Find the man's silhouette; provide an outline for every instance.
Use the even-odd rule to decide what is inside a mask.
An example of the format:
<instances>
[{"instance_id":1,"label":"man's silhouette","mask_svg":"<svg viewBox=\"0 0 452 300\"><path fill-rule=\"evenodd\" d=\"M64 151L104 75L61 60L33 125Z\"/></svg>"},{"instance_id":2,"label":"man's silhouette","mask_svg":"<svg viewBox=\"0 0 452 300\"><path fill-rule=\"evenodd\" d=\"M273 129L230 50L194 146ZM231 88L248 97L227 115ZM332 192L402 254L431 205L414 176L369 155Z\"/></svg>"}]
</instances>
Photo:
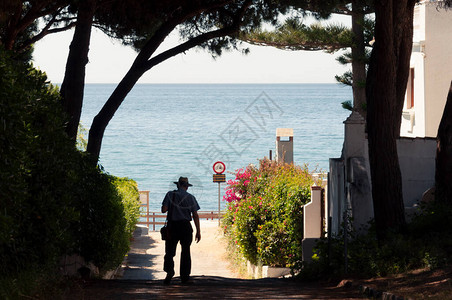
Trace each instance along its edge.
<instances>
[{"instance_id":1,"label":"man's silhouette","mask_svg":"<svg viewBox=\"0 0 452 300\"><path fill-rule=\"evenodd\" d=\"M199 217L197 212L200 208L194 196L187 192L188 187L192 186L188 181L188 177L180 177L178 182L174 182L178 189L167 193L164 198L161 209L162 213L168 212L168 227L170 236L165 242L164 270L167 274L163 284L170 284L171 280L174 275L174 257L176 253L177 244L180 242L181 246L181 251L180 274L182 283L190 283L191 263L190 247L193 238L192 234L193 230L190 222L193 218L196 229L195 241L199 242L201 238L201 233L200 228Z\"/></svg>"}]
</instances>

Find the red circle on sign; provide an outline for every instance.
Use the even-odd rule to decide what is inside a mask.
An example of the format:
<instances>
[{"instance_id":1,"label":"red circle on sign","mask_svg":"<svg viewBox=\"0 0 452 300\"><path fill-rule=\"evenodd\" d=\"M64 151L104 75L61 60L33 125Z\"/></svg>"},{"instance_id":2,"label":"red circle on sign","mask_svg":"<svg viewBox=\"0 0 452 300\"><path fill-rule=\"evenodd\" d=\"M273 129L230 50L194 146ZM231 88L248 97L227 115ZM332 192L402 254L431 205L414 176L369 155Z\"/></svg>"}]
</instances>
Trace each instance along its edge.
<instances>
[{"instance_id":1,"label":"red circle on sign","mask_svg":"<svg viewBox=\"0 0 452 300\"><path fill-rule=\"evenodd\" d=\"M219 161L218 161L213 164L213 169L215 173L220 174L224 173L224 172L226 168L225 169L225 164L223 162Z\"/></svg>"}]
</instances>

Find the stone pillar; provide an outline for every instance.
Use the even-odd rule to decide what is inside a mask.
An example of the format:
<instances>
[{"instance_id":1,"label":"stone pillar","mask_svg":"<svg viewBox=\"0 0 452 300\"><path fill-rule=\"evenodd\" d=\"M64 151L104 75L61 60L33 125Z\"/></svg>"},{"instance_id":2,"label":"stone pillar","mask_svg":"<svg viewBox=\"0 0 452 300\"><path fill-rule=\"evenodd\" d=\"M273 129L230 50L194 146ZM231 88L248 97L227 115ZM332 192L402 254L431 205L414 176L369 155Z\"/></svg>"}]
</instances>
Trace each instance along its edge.
<instances>
[{"instance_id":1,"label":"stone pillar","mask_svg":"<svg viewBox=\"0 0 452 300\"><path fill-rule=\"evenodd\" d=\"M289 163L293 163L293 128L276 128L276 160L279 162Z\"/></svg>"},{"instance_id":2,"label":"stone pillar","mask_svg":"<svg viewBox=\"0 0 452 300\"><path fill-rule=\"evenodd\" d=\"M302 245L302 260L308 262L312 260L313 250L316 242L322 235L322 214L321 210L322 192L322 188L315 185L311 187L311 201L303 207L303 232L304 230Z\"/></svg>"},{"instance_id":3,"label":"stone pillar","mask_svg":"<svg viewBox=\"0 0 452 300\"><path fill-rule=\"evenodd\" d=\"M344 155L346 158L351 157L361 157L365 154L364 148L366 139L365 138L365 120L357 111L353 111L350 115L344 122L345 126L344 139Z\"/></svg>"},{"instance_id":4,"label":"stone pillar","mask_svg":"<svg viewBox=\"0 0 452 300\"><path fill-rule=\"evenodd\" d=\"M359 232L368 222L373 216L373 208L371 190L370 168L368 159L367 142L365 134L365 119L357 112L354 110L344 123L345 125L344 157L345 171L346 200L345 207L351 210L350 212L353 219L353 227Z\"/></svg>"}]
</instances>

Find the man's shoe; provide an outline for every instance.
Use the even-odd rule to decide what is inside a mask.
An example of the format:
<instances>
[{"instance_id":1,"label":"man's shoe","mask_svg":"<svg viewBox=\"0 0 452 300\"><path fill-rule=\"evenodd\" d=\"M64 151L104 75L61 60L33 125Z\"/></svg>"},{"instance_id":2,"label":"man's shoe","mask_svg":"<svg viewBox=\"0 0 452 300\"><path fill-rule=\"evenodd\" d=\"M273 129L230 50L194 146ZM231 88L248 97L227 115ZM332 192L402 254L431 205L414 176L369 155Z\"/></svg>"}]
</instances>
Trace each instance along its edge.
<instances>
[{"instance_id":1,"label":"man's shoe","mask_svg":"<svg viewBox=\"0 0 452 300\"><path fill-rule=\"evenodd\" d=\"M172 273L167 273L166 278L165 278L163 283L165 284L163 285L169 285L173 276L174 276L174 272Z\"/></svg>"}]
</instances>

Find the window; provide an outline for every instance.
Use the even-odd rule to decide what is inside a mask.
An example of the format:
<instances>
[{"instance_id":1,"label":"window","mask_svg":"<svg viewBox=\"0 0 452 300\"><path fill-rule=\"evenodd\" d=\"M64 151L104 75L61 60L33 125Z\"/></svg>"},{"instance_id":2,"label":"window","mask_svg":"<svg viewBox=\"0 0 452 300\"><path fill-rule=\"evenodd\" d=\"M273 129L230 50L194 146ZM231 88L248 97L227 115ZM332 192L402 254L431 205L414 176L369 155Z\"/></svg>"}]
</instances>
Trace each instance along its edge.
<instances>
[{"instance_id":1,"label":"window","mask_svg":"<svg viewBox=\"0 0 452 300\"><path fill-rule=\"evenodd\" d=\"M415 108L414 107L414 68L410 68L408 81L407 88L407 98L406 96L407 104L407 109Z\"/></svg>"}]
</instances>

